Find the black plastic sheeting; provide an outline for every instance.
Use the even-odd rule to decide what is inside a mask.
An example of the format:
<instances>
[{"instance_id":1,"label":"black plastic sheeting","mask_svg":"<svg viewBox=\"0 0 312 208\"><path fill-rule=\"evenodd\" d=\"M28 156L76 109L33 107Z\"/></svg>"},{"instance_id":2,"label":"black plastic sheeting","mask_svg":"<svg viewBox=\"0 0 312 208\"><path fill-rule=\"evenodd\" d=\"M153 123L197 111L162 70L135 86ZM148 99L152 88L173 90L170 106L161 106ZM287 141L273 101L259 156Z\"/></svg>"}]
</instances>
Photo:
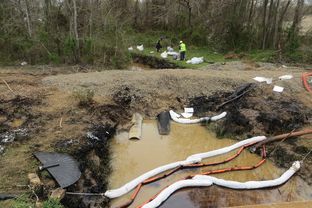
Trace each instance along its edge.
<instances>
[{"instance_id":1,"label":"black plastic sheeting","mask_svg":"<svg viewBox=\"0 0 312 208\"><path fill-rule=\"evenodd\" d=\"M162 135L169 135L170 131L170 115L168 111L164 111L166 112L161 112L157 117L158 122L157 122L159 134Z\"/></svg>"},{"instance_id":2,"label":"black plastic sheeting","mask_svg":"<svg viewBox=\"0 0 312 208\"><path fill-rule=\"evenodd\" d=\"M73 158L70 156L66 154L55 153L45 152L38 152L34 154L37 159L42 163L44 168L50 173L60 186L61 188L65 188L73 184L77 181L78 181L81 175L81 171L79 170L79 166L77 161Z\"/></svg>"},{"instance_id":3,"label":"black plastic sheeting","mask_svg":"<svg viewBox=\"0 0 312 208\"><path fill-rule=\"evenodd\" d=\"M0 195L0 201L3 200L13 199L17 197L15 195L1 194Z\"/></svg>"}]
</instances>

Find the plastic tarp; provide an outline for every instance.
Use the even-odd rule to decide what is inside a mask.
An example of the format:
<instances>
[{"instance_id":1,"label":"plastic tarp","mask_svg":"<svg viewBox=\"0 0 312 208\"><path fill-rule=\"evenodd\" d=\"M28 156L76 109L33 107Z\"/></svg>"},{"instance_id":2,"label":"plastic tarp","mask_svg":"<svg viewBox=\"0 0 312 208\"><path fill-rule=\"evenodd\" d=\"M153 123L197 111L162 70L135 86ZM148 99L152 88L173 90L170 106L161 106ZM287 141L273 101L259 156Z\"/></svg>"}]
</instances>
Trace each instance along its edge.
<instances>
[{"instance_id":1,"label":"plastic tarp","mask_svg":"<svg viewBox=\"0 0 312 208\"><path fill-rule=\"evenodd\" d=\"M277 86L275 85L273 89L274 92L279 92L279 93L283 92L284 88L279 86Z\"/></svg>"},{"instance_id":2,"label":"plastic tarp","mask_svg":"<svg viewBox=\"0 0 312 208\"><path fill-rule=\"evenodd\" d=\"M199 187L197 186L205 187L210 186L214 184L220 186L233 189L256 189L272 187L278 186L283 184L289 180L300 168L300 162L296 161L283 175L278 178L273 180L261 181L256 181L240 182L227 180L219 179L215 177L203 175L197 175L191 179L183 180L177 182L164 189L155 199L141 207L144 208L153 208L157 207L168 198L171 194L180 189L188 187Z\"/></svg>"},{"instance_id":3,"label":"plastic tarp","mask_svg":"<svg viewBox=\"0 0 312 208\"><path fill-rule=\"evenodd\" d=\"M187 61L186 63L189 64L199 64L204 62L204 57L193 57L192 59Z\"/></svg>"},{"instance_id":4,"label":"plastic tarp","mask_svg":"<svg viewBox=\"0 0 312 208\"><path fill-rule=\"evenodd\" d=\"M266 82L267 84L271 84L273 80L273 78L260 77L259 77L252 78L256 81L261 82Z\"/></svg>"},{"instance_id":5,"label":"plastic tarp","mask_svg":"<svg viewBox=\"0 0 312 208\"><path fill-rule=\"evenodd\" d=\"M170 51L166 53L170 56L179 56L179 53L177 52L172 51L171 53Z\"/></svg>"},{"instance_id":6,"label":"plastic tarp","mask_svg":"<svg viewBox=\"0 0 312 208\"><path fill-rule=\"evenodd\" d=\"M168 55L166 51L162 53L161 52L161 57L165 59L169 56Z\"/></svg>"},{"instance_id":7,"label":"plastic tarp","mask_svg":"<svg viewBox=\"0 0 312 208\"><path fill-rule=\"evenodd\" d=\"M221 119L225 117L227 113L225 112L224 112L219 115L212 117L205 117L196 119L192 119L182 118L177 117L178 114L172 110L169 111L169 112L172 119L173 120L178 123L185 124L193 124L200 123L206 121L216 121Z\"/></svg>"},{"instance_id":8,"label":"plastic tarp","mask_svg":"<svg viewBox=\"0 0 312 208\"><path fill-rule=\"evenodd\" d=\"M182 165L194 164L195 163L201 162L202 159L204 159L224 154L250 143L256 143L264 140L267 138L264 136L257 136L259 137L255 137L241 141L228 147L222 148L217 150L211 151L204 153L197 154L189 156L186 160L172 163L162 166L156 168L147 172L127 183L121 187L116 189L109 190L105 192L105 196L109 198L116 198L126 194L132 190L141 183L148 179L166 171L170 170Z\"/></svg>"},{"instance_id":9,"label":"plastic tarp","mask_svg":"<svg viewBox=\"0 0 312 208\"><path fill-rule=\"evenodd\" d=\"M138 45L137 48L139 51L143 51L144 50L144 46L142 45Z\"/></svg>"},{"instance_id":10,"label":"plastic tarp","mask_svg":"<svg viewBox=\"0 0 312 208\"><path fill-rule=\"evenodd\" d=\"M284 76L280 76L279 79L282 80L289 80L293 78L293 75L282 75Z\"/></svg>"}]
</instances>

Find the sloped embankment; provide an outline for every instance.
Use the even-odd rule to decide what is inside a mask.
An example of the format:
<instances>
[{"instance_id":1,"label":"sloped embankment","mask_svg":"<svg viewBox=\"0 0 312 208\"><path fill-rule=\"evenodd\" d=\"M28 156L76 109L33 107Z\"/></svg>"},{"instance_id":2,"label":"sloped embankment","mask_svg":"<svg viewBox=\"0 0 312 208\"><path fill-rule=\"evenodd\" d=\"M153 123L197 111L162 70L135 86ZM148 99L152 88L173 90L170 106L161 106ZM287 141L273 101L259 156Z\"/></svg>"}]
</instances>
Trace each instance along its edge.
<instances>
[{"instance_id":1,"label":"sloped embankment","mask_svg":"<svg viewBox=\"0 0 312 208\"><path fill-rule=\"evenodd\" d=\"M234 92L218 92L210 96L201 96L190 99L190 105L194 107L197 116L203 116L208 113L212 113L222 111L228 112L227 117L213 126L213 128L220 137L224 136L239 139L243 139L247 136L262 135L276 135L293 131L311 125L312 109L302 103L294 96L285 92L281 94L272 92L272 87L266 85L246 84L239 87ZM270 157L275 163L281 167L286 168L295 160L302 160L305 154L307 154L312 147L312 140L307 138L303 137L299 139L290 139L280 143L268 145L268 152ZM312 155L310 154L306 159L303 167L298 174L310 184L312 184Z\"/></svg>"}]
</instances>

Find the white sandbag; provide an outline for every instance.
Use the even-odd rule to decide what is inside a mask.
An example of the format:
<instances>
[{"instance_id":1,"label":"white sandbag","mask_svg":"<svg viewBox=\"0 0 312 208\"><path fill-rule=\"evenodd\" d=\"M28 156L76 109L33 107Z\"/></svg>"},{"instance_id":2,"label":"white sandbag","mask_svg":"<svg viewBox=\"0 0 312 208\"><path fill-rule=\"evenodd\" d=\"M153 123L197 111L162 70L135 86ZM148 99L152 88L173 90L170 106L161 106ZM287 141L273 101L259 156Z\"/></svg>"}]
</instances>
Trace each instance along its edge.
<instances>
[{"instance_id":1,"label":"white sandbag","mask_svg":"<svg viewBox=\"0 0 312 208\"><path fill-rule=\"evenodd\" d=\"M279 93L283 92L284 88L279 86L277 86L275 85L273 89L274 92L279 92Z\"/></svg>"},{"instance_id":2,"label":"white sandbag","mask_svg":"<svg viewBox=\"0 0 312 208\"><path fill-rule=\"evenodd\" d=\"M174 49L172 47L168 46L167 48L168 54L170 52L174 52Z\"/></svg>"},{"instance_id":3,"label":"white sandbag","mask_svg":"<svg viewBox=\"0 0 312 208\"><path fill-rule=\"evenodd\" d=\"M121 196L129 192L142 182L152 177L164 172L175 168L181 165L185 165L197 163L204 159L215 156L227 153L233 150L241 147L247 144L259 142L265 140L266 138L265 136L262 136L258 137L254 137L237 143L231 146L208 152L189 156L185 161L180 161L168 164L154 169L146 173L145 173L129 182L120 188L109 190L105 192L105 196L109 198L116 198Z\"/></svg>"},{"instance_id":4,"label":"white sandbag","mask_svg":"<svg viewBox=\"0 0 312 208\"><path fill-rule=\"evenodd\" d=\"M190 156L185 160L192 161L199 158L201 159L208 158L224 154L232 151L243 146L252 143L256 143L264 140L267 138L264 136L259 136L255 137L241 141L230 146L215 150L209 152L196 154Z\"/></svg>"},{"instance_id":5,"label":"white sandbag","mask_svg":"<svg viewBox=\"0 0 312 208\"><path fill-rule=\"evenodd\" d=\"M187 61L186 63L189 64L199 64L204 62L204 57L193 57L192 59Z\"/></svg>"},{"instance_id":6,"label":"white sandbag","mask_svg":"<svg viewBox=\"0 0 312 208\"><path fill-rule=\"evenodd\" d=\"M184 108L184 112L187 113L194 113L194 108Z\"/></svg>"},{"instance_id":7,"label":"white sandbag","mask_svg":"<svg viewBox=\"0 0 312 208\"><path fill-rule=\"evenodd\" d=\"M161 57L165 59L168 58L168 55L166 51L162 53L161 52Z\"/></svg>"},{"instance_id":8,"label":"white sandbag","mask_svg":"<svg viewBox=\"0 0 312 208\"><path fill-rule=\"evenodd\" d=\"M273 78L260 77L259 77L252 78L256 81L261 82L266 82L267 84L271 84L273 80Z\"/></svg>"},{"instance_id":9,"label":"white sandbag","mask_svg":"<svg viewBox=\"0 0 312 208\"><path fill-rule=\"evenodd\" d=\"M154 176L164 172L175 168L182 165L187 165L200 162L200 160L196 159L198 160L190 161L180 161L168 164L154 169L144 174L129 182L123 186L117 189L109 190L105 192L105 196L109 198L116 198L121 196L129 192L135 188L138 185L144 181Z\"/></svg>"},{"instance_id":10,"label":"white sandbag","mask_svg":"<svg viewBox=\"0 0 312 208\"><path fill-rule=\"evenodd\" d=\"M177 52L172 51L174 52L167 51L169 52L166 53L170 56L179 56L179 53Z\"/></svg>"},{"instance_id":11,"label":"white sandbag","mask_svg":"<svg viewBox=\"0 0 312 208\"><path fill-rule=\"evenodd\" d=\"M256 181L240 182L227 180L219 179L214 177L203 175L199 175L194 177L193 179L196 180L207 180L212 182L216 185L233 189L255 189L272 187L281 185L288 181L300 168L300 163L299 161L295 161L289 169L285 172L278 178L273 180L260 181Z\"/></svg>"},{"instance_id":12,"label":"white sandbag","mask_svg":"<svg viewBox=\"0 0 312 208\"><path fill-rule=\"evenodd\" d=\"M222 119L223 118L228 114L225 112L222 113L216 116L211 117L210 121L211 120L212 121L216 121Z\"/></svg>"},{"instance_id":13,"label":"white sandbag","mask_svg":"<svg viewBox=\"0 0 312 208\"><path fill-rule=\"evenodd\" d=\"M181 113L182 116L187 119L191 118L193 115L193 113Z\"/></svg>"},{"instance_id":14,"label":"white sandbag","mask_svg":"<svg viewBox=\"0 0 312 208\"><path fill-rule=\"evenodd\" d=\"M133 51L134 50L132 46L128 48L128 51Z\"/></svg>"},{"instance_id":15,"label":"white sandbag","mask_svg":"<svg viewBox=\"0 0 312 208\"><path fill-rule=\"evenodd\" d=\"M143 45L139 45L138 47L137 45L137 49L140 51L143 51L144 50L144 46Z\"/></svg>"},{"instance_id":16,"label":"white sandbag","mask_svg":"<svg viewBox=\"0 0 312 208\"><path fill-rule=\"evenodd\" d=\"M155 199L148 203L142 206L142 208L154 208L160 206L162 202L163 202L172 194L176 191L183 188L188 187L194 187L211 186L212 184L212 182L207 180L197 180L187 179L189 180L185 180L179 181L171 185L162 191Z\"/></svg>"},{"instance_id":17,"label":"white sandbag","mask_svg":"<svg viewBox=\"0 0 312 208\"><path fill-rule=\"evenodd\" d=\"M289 80L293 78L293 75L282 75L284 76L280 76L279 79L282 80Z\"/></svg>"},{"instance_id":18,"label":"white sandbag","mask_svg":"<svg viewBox=\"0 0 312 208\"><path fill-rule=\"evenodd\" d=\"M224 112L219 115L212 117L205 117L196 119L192 119L180 118L176 117L177 113L176 113L172 110L169 111L169 112L172 119L174 121L178 123L185 124L193 124L200 123L206 121L216 121L225 117L226 116L226 112Z\"/></svg>"},{"instance_id":19,"label":"white sandbag","mask_svg":"<svg viewBox=\"0 0 312 208\"><path fill-rule=\"evenodd\" d=\"M172 115L174 117L180 118L181 116L181 115L173 111L172 111L170 115Z\"/></svg>"},{"instance_id":20,"label":"white sandbag","mask_svg":"<svg viewBox=\"0 0 312 208\"><path fill-rule=\"evenodd\" d=\"M203 175L198 175L190 179L179 181L171 185L163 190L155 199L148 203L141 207L143 208L154 208L159 206L163 202L168 199L171 194L180 189L188 187L205 187L210 186L214 184L216 185L233 189L256 189L272 187L278 186L283 184L289 180L300 168L300 163L301 162L297 161L293 163L292 167L288 170L281 176L277 179L264 181L256 181L240 182L227 180L219 179L215 177Z\"/></svg>"}]
</instances>

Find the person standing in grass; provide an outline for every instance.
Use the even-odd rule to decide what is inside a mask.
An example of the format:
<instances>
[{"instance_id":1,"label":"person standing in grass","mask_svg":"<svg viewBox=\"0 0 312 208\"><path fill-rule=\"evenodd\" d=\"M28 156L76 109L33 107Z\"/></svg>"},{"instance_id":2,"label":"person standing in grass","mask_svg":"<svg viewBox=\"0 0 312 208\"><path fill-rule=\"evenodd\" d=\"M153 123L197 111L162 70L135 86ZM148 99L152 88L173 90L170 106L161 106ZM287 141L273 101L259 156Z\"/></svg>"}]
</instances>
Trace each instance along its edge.
<instances>
[{"instance_id":1,"label":"person standing in grass","mask_svg":"<svg viewBox=\"0 0 312 208\"><path fill-rule=\"evenodd\" d=\"M186 46L184 42L182 41L180 41L179 49L180 55L180 59L181 61L185 60L186 52Z\"/></svg>"},{"instance_id":2,"label":"person standing in grass","mask_svg":"<svg viewBox=\"0 0 312 208\"><path fill-rule=\"evenodd\" d=\"M157 52L160 52L161 47L162 49L161 40L163 39L159 39L155 47L156 47Z\"/></svg>"}]
</instances>

